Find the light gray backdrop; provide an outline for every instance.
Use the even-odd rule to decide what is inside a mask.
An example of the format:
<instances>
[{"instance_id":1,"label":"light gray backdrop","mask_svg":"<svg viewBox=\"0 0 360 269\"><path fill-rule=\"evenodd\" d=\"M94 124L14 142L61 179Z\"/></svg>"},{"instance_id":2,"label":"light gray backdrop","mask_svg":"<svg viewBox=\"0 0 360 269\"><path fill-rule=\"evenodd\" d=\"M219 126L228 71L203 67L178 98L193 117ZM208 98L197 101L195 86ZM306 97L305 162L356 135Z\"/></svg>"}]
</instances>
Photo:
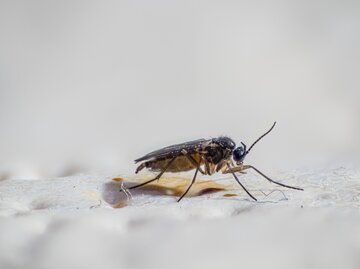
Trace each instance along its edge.
<instances>
[{"instance_id":1,"label":"light gray backdrop","mask_svg":"<svg viewBox=\"0 0 360 269\"><path fill-rule=\"evenodd\" d=\"M133 159L156 148L185 140L229 134L236 142L250 143L270 127L275 119L278 123L272 134L254 149L248 161L267 171L289 169L341 160L357 152L360 146L360 78L360 1L349 1L162 1L12 1L0 0L0 173L3 177L32 178L63 175L94 170L117 171L133 171Z\"/></svg>"}]
</instances>

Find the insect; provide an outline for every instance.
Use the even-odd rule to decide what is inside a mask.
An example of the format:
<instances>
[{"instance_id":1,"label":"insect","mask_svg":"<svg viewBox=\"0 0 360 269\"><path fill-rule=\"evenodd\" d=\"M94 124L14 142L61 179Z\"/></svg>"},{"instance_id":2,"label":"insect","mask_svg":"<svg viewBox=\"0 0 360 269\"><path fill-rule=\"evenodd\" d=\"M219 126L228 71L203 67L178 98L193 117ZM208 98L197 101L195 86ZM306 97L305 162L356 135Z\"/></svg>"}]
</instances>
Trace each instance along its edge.
<instances>
[{"instance_id":1,"label":"insect","mask_svg":"<svg viewBox=\"0 0 360 269\"><path fill-rule=\"evenodd\" d=\"M155 171L160 172L155 178L129 188L134 189L143 186L161 178L165 172L181 172L195 169L194 175L190 184L186 190L177 201L180 202L188 192L194 183L199 172L204 175L212 175L217 172L221 172L224 174L231 174L237 182L243 189L253 200L258 201L244 186L237 177L236 173L244 173L244 170L252 169L269 181L276 184L290 189L303 190L302 188L294 187L275 181L270 178L253 166L243 164L244 159L254 146L274 128L276 121L267 132L262 135L247 149L246 145L242 141L240 146L236 147L236 145L232 139L224 136L211 139L200 139L170 146L151 152L142 157L135 160L135 163L142 163L136 168L135 174L145 168L151 171Z\"/></svg>"}]
</instances>

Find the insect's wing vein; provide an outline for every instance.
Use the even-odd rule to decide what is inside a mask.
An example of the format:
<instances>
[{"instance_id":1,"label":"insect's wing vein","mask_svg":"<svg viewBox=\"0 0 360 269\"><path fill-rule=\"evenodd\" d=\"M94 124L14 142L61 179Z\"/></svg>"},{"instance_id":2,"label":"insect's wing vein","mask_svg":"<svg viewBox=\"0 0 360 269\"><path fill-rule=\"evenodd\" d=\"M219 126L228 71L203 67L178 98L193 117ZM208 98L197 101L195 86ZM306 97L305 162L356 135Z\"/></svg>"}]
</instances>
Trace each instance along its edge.
<instances>
[{"instance_id":1,"label":"insect's wing vein","mask_svg":"<svg viewBox=\"0 0 360 269\"><path fill-rule=\"evenodd\" d=\"M179 144L172 145L149 153L142 157L135 160L135 163L147 160L161 158L168 158L173 157L180 154L182 150L186 150L189 154L192 154L196 152L207 142L210 140L203 139L199 139L197 140L191 141Z\"/></svg>"}]
</instances>

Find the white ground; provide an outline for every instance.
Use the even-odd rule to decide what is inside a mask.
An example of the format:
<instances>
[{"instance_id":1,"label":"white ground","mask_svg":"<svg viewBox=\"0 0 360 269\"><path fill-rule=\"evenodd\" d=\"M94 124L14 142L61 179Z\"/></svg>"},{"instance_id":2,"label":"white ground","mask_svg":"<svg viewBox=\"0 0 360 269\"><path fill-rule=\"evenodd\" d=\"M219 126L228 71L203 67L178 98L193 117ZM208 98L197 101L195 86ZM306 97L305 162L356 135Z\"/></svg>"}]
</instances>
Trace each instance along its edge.
<instances>
[{"instance_id":1,"label":"white ground","mask_svg":"<svg viewBox=\"0 0 360 269\"><path fill-rule=\"evenodd\" d=\"M304 187L304 192L280 188L253 174L241 176L242 181L260 202L254 202L227 176L216 177L216 182L227 186L227 190L194 197L185 198L181 203L176 203L176 197L152 190L139 190L133 192L133 199L127 202L124 195L118 193L120 183L112 181L112 177L84 175L64 178L31 181L27 180L7 180L0 182L0 268L47 268L206 268L360 268L360 170L342 167L338 168L283 172L272 176L288 184ZM115 202L124 207L113 209ZM238 196L224 197L227 192Z\"/></svg>"}]
</instances>

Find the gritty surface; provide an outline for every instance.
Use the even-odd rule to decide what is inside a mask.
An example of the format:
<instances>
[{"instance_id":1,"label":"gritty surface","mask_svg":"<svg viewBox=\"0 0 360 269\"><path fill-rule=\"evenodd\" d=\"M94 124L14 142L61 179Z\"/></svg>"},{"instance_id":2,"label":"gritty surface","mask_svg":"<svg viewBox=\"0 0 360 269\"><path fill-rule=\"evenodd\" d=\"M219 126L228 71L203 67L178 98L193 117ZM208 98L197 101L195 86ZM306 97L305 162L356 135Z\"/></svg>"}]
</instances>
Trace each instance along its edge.
<instances>
[{"instance_id":1,"label":"gritty surface","mask_svg":"<svg viewBox=\"0 0 360 269\"><path fill-rule=\"evenodd\" d=\"M127 185L136 180L145 180L149 175L133 178L122 175L117 181L105 176L88 175L42 180L7 180L0 182L0 268L116 268L209 268L249 266L256 268L360 268L360 170L343 167L276 173L273 177L286 184L303 187L304 192L279 187L253 174L241 175L241 181L259 201L254 203L241 189L231 177L221 175L216 177L214 182L205 177L181 203L176 203L176 195L187 186L191 176L186 174L178 177L169 174L154 185L131 192L132 200L119 191L122 181Z\"/></svg>"}]
</instances>

